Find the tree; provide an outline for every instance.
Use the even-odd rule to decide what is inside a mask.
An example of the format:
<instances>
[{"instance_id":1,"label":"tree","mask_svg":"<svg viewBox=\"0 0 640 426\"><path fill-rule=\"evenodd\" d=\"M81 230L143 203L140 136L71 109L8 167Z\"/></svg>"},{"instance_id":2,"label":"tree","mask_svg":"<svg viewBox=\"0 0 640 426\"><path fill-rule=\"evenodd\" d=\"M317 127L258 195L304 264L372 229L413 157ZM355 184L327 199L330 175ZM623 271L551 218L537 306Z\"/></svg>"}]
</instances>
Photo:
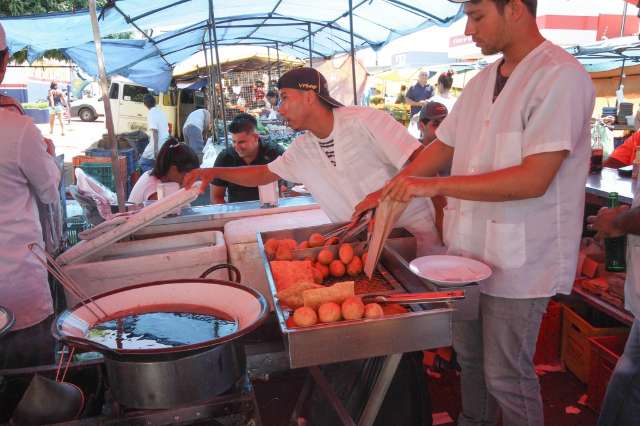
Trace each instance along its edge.
<instances>
[{"instance_id":1,"label":"tree","mask_svg":"<svg viewBox=\"0 0 640 426\"><path fill-rule=\"evenodd\" d=\"M67 12L80 10L88 8L88 0L0 0L0 16L19 16L40 14L44 14L52 12ZM53 59L65 60L66 58L60 50L55 49L46 51L43 56L46 58ZM27 51L24 49L13 54L12 59L19 63L27 62ZM111 35L105 38L130 39L132 34L128 32ZM96 0L98 8L102 7L109 2L107 0Z\"/></svg>"},{"instance_id":2,"label":"tree","mask_svg":"<svg viewBox=\"0 0 640 426\"><path fill-rule=\"evenodd\" d=\"M14 16L40 14L51 12L65 12L88 8L88 0L2 0L0 3L0 16ZM101 7L108 2L104 0L97 0L98 7Z\"/></svg>"}]
</instances>

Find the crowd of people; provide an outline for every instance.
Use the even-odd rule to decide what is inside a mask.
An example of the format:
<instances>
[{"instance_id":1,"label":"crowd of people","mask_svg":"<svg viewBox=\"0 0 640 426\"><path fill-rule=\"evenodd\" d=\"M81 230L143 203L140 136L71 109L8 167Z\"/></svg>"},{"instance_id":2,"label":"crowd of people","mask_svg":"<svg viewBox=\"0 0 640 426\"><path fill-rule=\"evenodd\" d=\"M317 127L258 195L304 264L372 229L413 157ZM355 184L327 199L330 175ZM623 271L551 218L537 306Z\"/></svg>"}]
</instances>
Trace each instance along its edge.
<instances>
[{"instance_id":1,"label":"crowd of people","mask_svg":"<svg viewBox=\"0 0 640 426\"><path fill-rule=\"evenodd\" d=\"M202 148L212 125L207 108L193 111L183 126L184 143L169 136L167 119L152 95L144 96L151 139L138 164L143 172L129 198L137 204L154 198L159 182L174 182L186 188L201 180L201 191L212 185L212 202L221 203L258 199L256 186L276 182L302 182L333 223L351 221L386 198L409 203L398 224L416 236L418 256L445 253L478 259L492 265L493 275L481 283L478 319L453 322L453 345L460 368L462 406L457 425L480 425L531 426L544 425L543 399L532 359L542 318L551 297L571 292L578 260L590 150L589 126L594 107L595 91L588 73L569 53L544 38L536 25L537 0L449 0L464 4L467 21L465 31L486 55L502 55L470 81L458 99L451 96L452 73L439 74L436 87L428 85L428 73L420 72L417 82L406 90L403 101L410 106L420 137L414 137L386 112L368 107L346 106L331 96L326 77L313 68L296 68L280 76L276 91L263 92L264 116L280 115L292 129L303 132L288 149L260 140L255 116L239 113L228 126L232 144L218 155L213 168L200 168ZM0 301L16 314L16 326L0 343L0 369L52 362L52 351L34 351L34 342L49 342L53 309L44 267L33 260L25 245L29 242L43 243L35 205L56 200L59 174L53 162L54 149L31 122L1 103L0 124L6 141L1 145L0 170L9 198L0 208L0 230L4 240L0 262ZM597 425L637 425L640 409L640 324L635 320L624 352L610 382ZM629 310L640 319L640 276L636 249L640 242L640 208L635 202L632 208L603 209L588 221L599 237L629 236L626 300ZM432 424L427 394L417 402L409 397L398 400L393 412L380 411L381 424ZM361 368L361 364L346 363L329 367L338 372L331 379L339 382ZM422 365L407 353L401 362L405 369L423 380ZM0 25L0 82L10 54ZM632 140L611 157L612 165L629 163ZM65 100L52 85L49 102L54 114ZM419 381L401 390L408 395L426 391L426 384ZM324 413L316 413L310 424L331 424Z\"/></svg>"}]
</instances>

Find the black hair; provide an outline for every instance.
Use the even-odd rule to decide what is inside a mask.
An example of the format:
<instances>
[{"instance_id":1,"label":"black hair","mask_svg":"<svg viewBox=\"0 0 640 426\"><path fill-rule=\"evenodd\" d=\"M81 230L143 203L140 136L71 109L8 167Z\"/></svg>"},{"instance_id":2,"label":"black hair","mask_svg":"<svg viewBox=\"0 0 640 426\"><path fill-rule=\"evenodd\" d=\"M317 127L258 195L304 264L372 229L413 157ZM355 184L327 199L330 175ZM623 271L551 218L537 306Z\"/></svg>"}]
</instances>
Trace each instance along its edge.
<instances>
[{"instance_id":1,"label":"black hair","mask_svg":"<svg viewBox=\"0 0 640 426\"><path fill-rule=\"evenodd\" d=\"M272 89L266 93L266 97L278 97L278 92Z\"/></svg>"},{"instance_id":2,"label":"black hair","mask_svg":"<svg viewBox=\"0 0 640 426\"><path fill-rule=\"evenodd\" d=\"M55 82L51 82L50 86L50 90L56 89L57 87L57 83Z\"/></svg>"},{"instance_id":3,"label":"black hair","mask_svg":"<svg viewBox=\"0 0 640 426\"><path fill-rule=\"evenodd\" d=\"M8 55L8 49L2 49L4 50L0 50L0 64L4 59L4 57L7 53Z\"/></svg>"},{"instance_id":4,"label":"black hair","mask_svg":"<svg viewBox=\"0 0 640 426\"><path fill-rule=\"evenodd\" d=\"M537 10L537 0L522 0L523 4L527 7L528 10L535 18ZM502 14L507 3L512 0L491 0L497 5L498 11ZM471 3L477 4L483 0L471 0Z\"/></svg>"},{"instance_id":5,"label":"black hair","mask_svg":"<svg viewBox=\"0 0 640 426\"><path fill-rule=\"evenodd\" d=\"M441 75L438 78L438 84L442 84L442 85L446 90L451 89L453 82L453 74L454 74L452 70L439 74Z\"/></svg>"},{"instance_id":6,"label":"black hair","mask_svg":"<svg viewBox=\"0 0 640 426\"><path fill-rule=\"evenodd\" d=\"M154 96L152 94L148 93L143 96L143 101L144 105L150 109L154 107L156 105L156 101Z\"/></svg>"},{"instance_id":7,"label":"black hair","mask_svg":"<svg viewBox=\"0 0 640 426\"><path fill-rule=\"evenodd\" d=\"M237 114L229 125L228 129L230 133L235 134L245 132L253 132L257 127L257 121L255 117L250 114L246 113Z\"/></svg>"},{"instance_id":8,"label":"black hair","mask_svg":"<svg viewBox=\"0 0 640 426\"><path fill-rule=\"evenodd\" d=\"M177 170L185 173L198 168L200 165L198 157L194 150L187 145L179 142L175 137L170 137L163 145L159 151L151 175L158 178L161 178L167 175L171 166L176 166Z\"/></svg>"}]
</instances>

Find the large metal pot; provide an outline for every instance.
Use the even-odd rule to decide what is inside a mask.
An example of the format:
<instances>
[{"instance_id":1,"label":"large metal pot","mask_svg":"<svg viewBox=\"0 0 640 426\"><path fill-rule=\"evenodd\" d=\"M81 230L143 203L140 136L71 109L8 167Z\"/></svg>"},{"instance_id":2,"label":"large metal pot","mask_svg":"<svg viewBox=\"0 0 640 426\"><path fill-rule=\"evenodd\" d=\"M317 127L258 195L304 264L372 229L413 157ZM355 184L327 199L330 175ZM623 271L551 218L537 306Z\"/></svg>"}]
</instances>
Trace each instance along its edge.
<instances>
[{"instance_id":1,"label":"large metal pot","mask_svg":"<svg viewBox=\"0 0 640 426\"><path fill-rule=\"evenodd\" d=\"M246 362L243 348L236 340L258 327L266 318L268 307L265 297L254 289L233 282L211 279L179 279L137 285L109 292L93 298L94 304L80 304L60 315L54 323L53 333L56 338L70 345L83 350L98 351L104 354L109 383L115 399L124 406L141 409L155 409L168 408L209 399L230 389L244 375ZM202 313L208 311L219 312L237 320L238 328L235 332L220 338L191 344L166 348L120 349L105 346L88 339L87 332L98 323L127 315L160 311L157 307L174 312L189 312ZM98 305L107 315L93 315Z\"/></svg>"}]
</instances>

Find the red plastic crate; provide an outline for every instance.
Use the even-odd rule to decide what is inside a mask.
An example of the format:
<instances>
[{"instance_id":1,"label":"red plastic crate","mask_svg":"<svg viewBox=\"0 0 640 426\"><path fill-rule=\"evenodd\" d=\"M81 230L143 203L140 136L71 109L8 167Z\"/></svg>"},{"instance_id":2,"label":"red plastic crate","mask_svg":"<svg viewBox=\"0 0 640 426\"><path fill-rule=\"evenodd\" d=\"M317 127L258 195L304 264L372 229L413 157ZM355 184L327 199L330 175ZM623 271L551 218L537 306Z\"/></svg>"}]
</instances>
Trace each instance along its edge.
<instances>
[{"instance_id":1,"label":"red plastic crate","mask_svg":"<svg viewBox=\"0 0 640 426\"><path fill-rule=\"evenodd\" d=\"M591 361L588 386L587 391L588 399L587 403L589 407L598 412L601 406L609 380L616 365L618 360L623 353L628 335L617 335L615 336L601 336L588 338L591 344Z\"/></svg>"},{"instance_id":2,"label":"red plastic crate","mask_svg":"<svg viewBox=\"0 0 640 426\"><path fill-rule=\"evenodd\" d=\"M545 313L542 319L536 346L536 350L533 361L535 365L546 364L553 364L559 362L560 358L560 353L562 330L562 304L553 300L550 300Z\"/></svg>"}]
</instances>

